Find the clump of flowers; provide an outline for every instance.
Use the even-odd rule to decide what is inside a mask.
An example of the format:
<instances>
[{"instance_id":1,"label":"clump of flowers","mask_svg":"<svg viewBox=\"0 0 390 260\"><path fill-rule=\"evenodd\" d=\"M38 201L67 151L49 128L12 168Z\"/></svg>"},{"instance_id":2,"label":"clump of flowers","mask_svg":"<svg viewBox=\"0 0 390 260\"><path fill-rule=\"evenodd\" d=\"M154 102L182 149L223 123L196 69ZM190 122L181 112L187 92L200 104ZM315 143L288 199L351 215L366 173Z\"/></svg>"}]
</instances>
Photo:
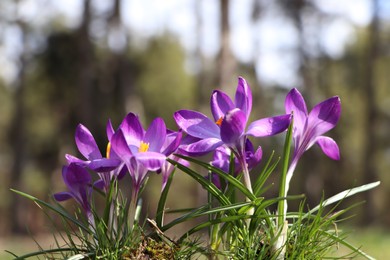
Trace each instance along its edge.
<instances>
[{"instance_id":1,"label":"clump of flowers","mask_svg":"<svg viewBox=\"0 0 390 260\"><path fill-rule=\"evenodd\" d=\"M156 117L145 130L137 114L129 113L115 130L109 120L106 127L107 149L102 155L91 132L81 124L77 126L75 137L76 146L84 159L66 154L67 165L63 166L62 175L67 191L54 193L56 204L52 205L20 191L16 192L32 200L45 209L53 211L61 217L67 235L62 244L57 243L58 248L43 250L16 258L21 259L39 255L54 257L59 254L66 259L187 259L194 255L205 255L211 258L218 257L229 259L316 259L327 256L336 244L342 244L351 250L351 255L359 255L371 259L367 254L349 244L341 234L335 231L334 225L348 209L337 209L338 202L352 195L377 187L379 181L350 189L323 200L313 209L305 211L304 196L292 196L288 194L289 186L299 160L310 147L317 143L328 158L338 160L341 156L335 140L322 135L336 126L341 114L340 97L332 97L318 104L308 113L304 99L297 89L293 89L287 94L285 102L286 114L259 119L249 123L252 110L252 96L250 87L243 77L239 77L234 100L222 91L215 90L210 97L211 117L192 110L179 110L173 115L178 127L177 131L167 129L163 119ZM171 213L164 208L176 168L193 178L208 193L208 202L198 208L173 210L183 215L165 224L163 215ZM140 219L141 196L149 175L156 173L162 175L162 186L155 219ZM275 136L279 134L285 135L285 143L280 156L274 157L275 152L265 160L261 146L254 148L251 138ZM173 240L165 235L166 231L179 224L203 216L209 217L187 230L177 239ZM272 174L279 174L279 197L267 197L265 193L269 187L267 181ZM74 199L78 206L75 212L69 212L59 204L67 199ZM301 199L301 206L299 212L288 212L288 200ZM195 233L207 230L210 237L202 242ZM212 161L208 162L198 160L197 156L213 153ZM256 178L250 172L260 165L261 169ZM125 190L120 189L119 182L127 181ZM337 205L330 209L324 209L333 204ZM131 177L124 180L126 174Z\"/></svg>"}]
</instances>

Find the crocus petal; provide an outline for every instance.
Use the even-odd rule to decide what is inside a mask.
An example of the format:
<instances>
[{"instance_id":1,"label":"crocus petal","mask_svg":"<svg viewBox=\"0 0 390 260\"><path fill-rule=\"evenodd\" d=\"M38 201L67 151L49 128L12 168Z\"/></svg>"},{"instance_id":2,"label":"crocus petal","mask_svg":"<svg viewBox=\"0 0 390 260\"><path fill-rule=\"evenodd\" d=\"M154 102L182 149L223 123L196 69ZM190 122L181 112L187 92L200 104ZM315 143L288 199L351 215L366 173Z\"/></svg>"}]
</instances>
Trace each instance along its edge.
<instances>
[{"instance_id":1,"label":"crocus petal","mask_svg":"<svg viewBox=\"0 0 390 260\"><path fill-rule=\"evenodd\" d=\"M111 143L111 147L115 152L118 156L120 158L124 161L127 161L129 157L130 157L133 155L127 143L123 133L121 129L120 129L112 136Z\"/></svg>"},{"instance_id":2,"label":"crocus petal","mask_svg":"<svg viewBox=\"0 0 390 260\"><path fill-rule=\"evenodd\" d=\"M156 171L161 168L164 163L166 160L166 156L160 153L154 152L141 152L143 153L138 153L135 155L135 159L140 163L147 169L151 171Z\"/></svg>"},{"instance_id":3,"label":"crocus petal","mask_svg":"<svg viewBox=\"0 0 390 260\"><path fill-rule=\"evenodd\" d=\"M173 132L167 135L165 140L165 144L163 146L162 153L167 156L171 154L176 151L180 144L182 137L182 133L181 131L179 132Z\"/></svg>"},{"instance_id":4,"label":"crocus petal","mask_svg":"<svg viewBox=\"0 0 390 260\"><path fill-rule=\"evenodd\" d=\"M307 108L304 99L299 91L295 88L290 91L286 97L285 104L285 109L287 114L289 114L293 113L294 121L294 134L302 134L303 129L305 126L308 114Z\"/></svg>"},{"instance_id":5,"label":"crocus petal","mask_svg":"<svg viewBox=\"0 0 390 260\"><path fill-rule=\"evenodd\" d=\"M145 134L143 141L144 143L148 143L149 145L149 151L160 152L163 145L165 141L166 135L166 126L162 118L157 118L153 120Z\"/></svg>"},{"instance_id":6,"label":"crocus petal","mask_svg":"<svg viewBox=\"0 0 390 260\"><path fill-rule=\"evenodd\" d=\"M121 180L124 176L125 178L126 174L128 171L127 167L124 167L124 163L121 164L123 165L120 165L114 173L117 177L118 180Z\"/></svg>"},{"instance_id":7,"label":"crocus petal","mask_svg":"<svg viewBox=\"0 0 390 260\"><path fill-rule=\"evenodd\" d=\"M341 103L339 97L335 96L324 101L316 105L309 114L308 119L308 125L313 131L311 134L314 136L319 136L330 130L335 127L340 117L341 111Z\"/></svg>"},{"instance_id":8,"label":"crocus petal","mask_svg":"<svg viewBox=\"0 0 390 260\"><path fill-rule=\"evenodd\" d=\"M256 137L260 137L271 136L279 133L285 131L288 127L291 121L291 114L286 114L288 115L284 115L266 118L258 120L253 122L249 125L248 130L246 134L251 135Z\"/></svg>"},{"instance_id":9,"label":"crocus petal","mask_svg":"<svg viewBox=\"0 0 390 260\"><path fill-rule=\"evenodd\" d=\"M174 116L175 120L179 127L188 134L195 137L203 139L204 138L220 138L220 130L216 123L211 120L206 116L202 113L190 110L180 110L176 112L175 111Z\"/></svg>"},{"instance_id":10,"label":"crocus petal","mask_svg":"<svg viewBox=\"0 0 390 260\"><path fill-rule=\"evenodd\" d=\"M134 114L133 113L129 113L124 119L121 124L119 128L123 131L123 134L128 144L129 145L133 145L139 147L140 143L143 139L144 135L144 129L143 129L138 117Z\"/></svg>"},{"instance_id":11,"label":"crocus petal","mask_svg":"<svg viewBox=\"0 0 390 260\"><path fill-rule=\"evenodd\" d=\"M208 138L204 139L200 139L199 141L186 145L183 145L179 146L179 149L183 154L193 156L199 156L204 155L214 150L218 147L222 145L224 143L218 138Z\"/></svg>"},{"instance_id":12,"label":"crocus petal","mask_svg":"<svg viewBox=\"0 0 390 260\"><path fill-rule=\"evenodd\" d=\"M334 160L338 160L340 159L340 155L339 148L337 144L332 138L324 136L320 136L316 138L316 142L320 147L325 154L330 158Z\"/></svg>"},{"instance_id":13,"label":"crocus petal","mask_svg":"<svg viewBox=\"0 0 390 260\"><path fill-rule=\"evenodd\" d=\"M226 147L221 146L216 149L213 158L213 162L212 160L211 165L220 169L227 173L229 172L230 154L230 149Z\"/></svg>"},{"instance_id":14,"label":"crocus petal","mask_svg":"<svg viewBox=\"0 0 390 260\"><path fill-rule=\"evenodd\" d=\"M224 143L229 144L236 144L239 142L239 138L244 134L246 123L246 116L244 112L237 108L235 108L227 113L222 122L221 127L221 138Z\"/></svg>"},{"instance_id":15,"label":"crocus petal","mask_svg":"<svg viewBox=\"0 0 390 260\"><path fill-rule=\"evenodd\" d=\"M134 155L133 157L132 157L128 160L127 165L131 177L133 182L133 189L139 190L148 172L148 169L145 167L143 165L139 160L138 161Z\"/></svg>"},{"instance_id":16,"label":"crocus petal","mask_svg":"<svg viewBox=\"0 0 390 260\"><path fill-rule=\"evenodd\" d=\"M78 158L72 155L68 154L66 154L65 157L67 161L68 165L72 163L77 164L81 166L85 167L91 162L89 161L85 161Z\"/></svg>"},{"instance_id":17,"label":"crocus petal","mask_svg":"<svg viewBox=\"0 0 390 260\"><path fill-rule=\"evenodd\" d=\"M102 179L100 179L96 181L93 183L93 186L101 190L103 190L105 188L105 184L106 184L104 180Z\"/></svg>"},{"instance_id":18,"label":"crocus petal","mask_svg":"<svg viewBox=\"0 0 390 260\"><path fill-rule=\"evenodd\" d=\"M220 179L219 175L213 172L212 174L211 172L211 182L219 189L223 188L222 187L221 183L221 179ZM209 179L209 176L206 176L207 179Z\"/></svg>"},{"instance_id":19,"label":"crocus petal","mask_svg":"<svg viewBox=\"0 0 390 260\"><path fill-rule=\"evenodd\" d=\"M63 201L73 198L72 194L68 192L60 192L53 194L55 200L60 202Z\"/></svg>"},{"instance_id":20,"label":"crocus petal","mask_svg":"<svg viewBox=\"0 0 390 260\"><path fill-rule=\"evenodd\" d=\"M215 122L225 115L228 111L232 110L235 106L233 102L228 95L221 91L217 90L214 90L211 96L210 103L211 111L213 115Z\"/></svg>"},{"instance_id":21,"label":"crocus petal","mask_svg":"<svg viewBox=\"0 0 390 260\"><path fill-rule=\"evenodd\" d=\"M162 178L162 190L164 190L167 183L169 177L172 172L174 171L175 167L174 165L167 161L165 161L163 167L161 168ZM181 164L187 167L189 167L190 163L189 162L174 155L170 155L169 158L176 161Z\"/></svg>"},{"instance_id":22,"label":"crocus petal","mask_svg":"<svg viewBox=\"0 0 390 260\"><path fill-rule=\"evenodd\" d=\"M117 168L121 163L121 161L117 159L109 159L104 158L100 159L94 160L87 166L92 170L98 172L108 172L113 170Z\"/></svg>"},{"instance_id":23,"label":"crocus petal","mask_svg":"<svg viewBox=\"0 0 390 260\"><path fill-rule=\"evenodd\" d=\"M112 137L115 132L110 119L109 119L106 125L106 134L108 138L108 140L111 140Z\"/></svg>"},{"instance_id":24,"label":"crocus petal","mask_svg":"<svg viewBox=\"0 0 390 260\"><path fill-rule=\"evenodd\" d=\"M247 160L248 168L249 170L257 166L260 162L262 158L262 147L261 149L260 145L256 151L257 152L247 154Z\"/></svg>"},{"instance_id":25,"label":"crocus petal","mask_svg":"<svg viewBox=\"0 0 390 260\"><path fill-rule=\"evenodd\" d=\"M91 177L88 171L84 168L76 164L71 164L68 166L63 166L62 173L64 181L66 185L71 192L79 193L80 192L76 189L81 186L85 186L91 183Z\"/></svg>"},{"instance_id":26,"label":"crocus petal","mask_svg":"<svg viewBox=\"0 0 390 260\"><path fill-rule=\"evenodd\" d=\"M102 158L102 156L97 145L95 140L91 133L86 127L81 124L79 124L76 129L75 138L76 144L78 148L78 149L83 156L89 160L98 159L98 158Z\"/></svg>"},{"instance_id":27,"label":"crocus petal","mask_svg":"<svg viewBox=\"0 0 390 260\"><path fill-rule=\"evenodd\" d=\"M250 88L244 78L240 77L239 76L238 83L238 84L235 96L235 103L236 107L242 110L245 114L248 120L252 107L252 93Z\"/></svg>"}]
</instances>

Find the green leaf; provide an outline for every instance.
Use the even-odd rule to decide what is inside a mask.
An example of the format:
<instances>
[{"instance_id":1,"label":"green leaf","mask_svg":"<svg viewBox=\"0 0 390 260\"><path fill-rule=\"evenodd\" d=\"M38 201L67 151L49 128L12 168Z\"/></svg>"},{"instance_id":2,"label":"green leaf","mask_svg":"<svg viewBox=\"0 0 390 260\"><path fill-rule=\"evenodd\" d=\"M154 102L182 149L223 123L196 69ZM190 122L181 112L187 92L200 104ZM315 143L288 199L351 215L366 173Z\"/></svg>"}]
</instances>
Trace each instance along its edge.
<instances>
[{"instance_id":1,"label":"green leaf","mask_svg":"<svg viewBox=\"0 0 390 260\"><path fill-rule=\"evenodd\" d=\"M61 209L55 207L33 196L17 190L11 189L10 190L35 202L38 206L43 206L55 212L63 217L73 223L86 232L90 234L91 234L91 230L82 223L71 216L66 212Z\"/></svg>"},{"instance_id":2,"label":"green leaf","mask_svg":"<svg viewBox=\"0 0 390 260\"><path fill-rule=\"evenodd\" d=\"M285 196L286 188L286 177L289 165L290 153L291 149L292 135L293 124L293 120L292 120L288 129L286 136L284 147L283 158L282 162L283 164L282 173L280 177L279 196L279 197L283 197ZM278 225L283 225L285 218L285 207L287 207L287 202L283 200L280 200L278 204L278 215L279 213L278 221Z\"/></svg>"},{"instance_id":3,"label":"green leaf","mask_svg":"<svg viewBox=\"0 0 390 260\"><path fill-rule=\"evenodd\" d=\"M162 190L158 204L156 214L156 223L157 227L161 228L162 227L165 210L165 207L167 198L171 183L172 183L174 172L175 174L175 168L172 173L170 175L165 186L164 190Z\"/></svg>"},{"instance_id":4,"label":"green leaf","mask_svg":"<svg viewBox=\"0 0 390 260\"><path fill-rule=\"evenodd\" d=\"M321 203L309 211L307 214L311 214L315 212L322 207L325 207L331 204L339 201L356 194L359 193L372 189L376 187L380 184L380 181L379 181L367 184L361 186L346 190L335 195L325 200Z\"/></svg>"},{"instance_id":5,"label":"green leaf","mask_svg":"<svg viewBox=\"0 0 390 260\"><path fill-rule=\"evenodd\" d=\"M260 174L256 181L254 185L254 193L257 197L268 189L262 189L265 183L268 179L271 174L272 173L273 173L280 160L280 156L271 166L269 166L274 154L274 152L273 151L263 170Z\"/></svg>"}]
</instances>

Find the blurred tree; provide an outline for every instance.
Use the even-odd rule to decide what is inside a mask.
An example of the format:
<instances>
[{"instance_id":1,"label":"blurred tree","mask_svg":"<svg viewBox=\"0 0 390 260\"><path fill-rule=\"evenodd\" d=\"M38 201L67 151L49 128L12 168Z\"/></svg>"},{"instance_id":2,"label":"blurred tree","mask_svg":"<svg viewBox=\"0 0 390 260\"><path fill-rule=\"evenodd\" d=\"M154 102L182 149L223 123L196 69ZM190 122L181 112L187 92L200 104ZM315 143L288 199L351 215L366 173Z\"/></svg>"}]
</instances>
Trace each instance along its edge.
<instances>
[{"instance_id":1,"label":"blurred tree","mask_svg":"<svg viewBox=\"0 0 390 260\"><path fill-rule=\"evenodd\" d=\"M195 80L194 76L189 75L185 68L185 54L181 45L169 35L164 35L162 37L151 39L142 53L136 58L140 63L140 70L137 78L136 85L137 92L142 99L145 110L146 117L149 122L156 117L162 117L167 123L170 128L176 129L177 127L172 118L173 113L182 108L191 109L195 108L196 97Z\"/></svg>"},{"instance_id":2,"label":"blurred tree","mask_svg":"<svg viewBox=\"0 0 390 260\"><path fill-rule=\"evenodd\" d=\"M378 143L377 136L378 120L377 101L376 97L377 81L375 78L375 74L377 70L377 66L378 60L381 55L379 45L380 47L380 41L379 34L380 30L379 17L379 0L372 0L372 17L370 25L368 29L368 41L366 55L363 65L363 93L365 97L366 108L365 125L365 144L363 164L364 173L363 178L364 183L370 183L378 180L377 165L376 159L378 155ZM364 224L371 224L375 221L378 214L375 208L375 200L373 191L364 193L366 202L366 209L363 214L362 219Z\"/></svg>"},{"instance_id":3,"label":"blurred tree","mask_svg":"<svg viewBox=\"0 0 390 260\"><path fill-rule=\"evenodd\" d=\"M26 163L26 133L25 129L26 125L25 122L26 114L25 99L26 77L27 69L30 55L27 41L29 30L28 25L21 20L16 19L14 23L19 29L22 41L23 51L20 52L19 57L19 64L18 79L14 87L13 100L14 98L14 110L9 130L9 137L13 163L11 167L10 182L10 187L17 189L21 189L23 169ZM19 195L13 194L9 205L10 223L11 231L15 233L24 233L24 220L22 219L24 208L22 200Z\"/></svg>"},{"instance_id":4,"label":"blurred tree","mask_svg":"<svg viewBox=\"0 0 390 260\"><path fill-rule=\"evenodd\" d=\"M220 48L217 59L216 75L216 83L217 87L228 93L233 93L234 87L235 89L236 78L231 76L236 75L237 63L232 53L230 43L230 38L231 34L230 29L230 10L230 0L219 0L220 20L219 26L220 40Z\"/></svg>"}]
</instances>

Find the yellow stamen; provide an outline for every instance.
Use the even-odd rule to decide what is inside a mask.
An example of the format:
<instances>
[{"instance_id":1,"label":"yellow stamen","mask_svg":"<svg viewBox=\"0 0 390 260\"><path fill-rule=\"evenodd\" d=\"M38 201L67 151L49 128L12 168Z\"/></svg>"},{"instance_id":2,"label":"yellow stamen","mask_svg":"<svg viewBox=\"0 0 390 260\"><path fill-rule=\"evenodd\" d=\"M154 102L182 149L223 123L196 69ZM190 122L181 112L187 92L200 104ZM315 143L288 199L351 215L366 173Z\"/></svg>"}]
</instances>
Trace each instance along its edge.
<instances>
[{"instance_id":1,"label":"yellow stamen","mask_svg":"<svg viewBox=\"0 0 390 260\"><path fill-rule=\"evenodd\" d=\"M106 158L110 158L111 144L112 143L108 142L106 150Z\"/></svg>"},{"instance_id":2,"label":"yellow stamen","mask_svg":"<svg viewBox=\"0 0 390 260\"><path fill-rule=\"evenodd\" d=\"M223 119L223 117L220 117L216 122L217 125L220 126L221 126Z\"/></svg>"},{"instance_id":3,"label":"yellow stamen","mask_svg":"<svg viewBox=\"0 0 390 260\"><path fill-rule=\"evenodd\" d=\"M145 143L142 141L141 140L140 146L138 150L140 152L147 152L149 148L149 143Z\"/></svg>"}]
</instances>

